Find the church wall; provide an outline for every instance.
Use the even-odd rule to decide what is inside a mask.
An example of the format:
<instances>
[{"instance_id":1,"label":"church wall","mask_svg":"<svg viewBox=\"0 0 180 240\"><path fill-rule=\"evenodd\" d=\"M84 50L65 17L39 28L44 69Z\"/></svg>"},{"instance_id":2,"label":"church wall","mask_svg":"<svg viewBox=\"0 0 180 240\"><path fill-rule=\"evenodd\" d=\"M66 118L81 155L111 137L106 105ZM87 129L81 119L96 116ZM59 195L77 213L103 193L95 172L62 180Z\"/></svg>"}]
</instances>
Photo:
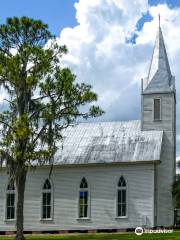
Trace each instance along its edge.
<instances>
[{"instance_id":1,"label":"church wall","mask_svg":"<svg viewBox=\"0 0 180 240\"><path fill-rule=\"evenodd\" d=\"M164 130L163 136L163 140L161 156L161 164L157 168L157 226L172 226L174 219L173 215L174 213L173 209L172 192L172 184L174 179L175 173L175 151L176 153L175 142L176 131L175 124L175 101L173 92L166 94L151 94L143 95L142 100L142 130ZM153 121L153 98L161 98L161 121Z\"/></svg>"},{"instance_id":2,"label":"church wall","mask_svg":"<svg viewBox=\"0 0 180 240\"><path fill-rule=\"evenodd\" d=\"M142 164L120 165L77 167L55 167L52 174L52 180L54 192L54 216L52 221L41 221L41 201L42 187L45 180L48 176L49 171L47 168L39 169L28 174L26 187L24 212L25 218L24 227L26 231L66 230L75 229L119 229L134 228L138 226L147 225L147 227L153 227L154 223L154 164ZM83 220L78 219L78 201L79 185L82 177L86 177L89 186L90 202L90 214L89 219ZM127 218L116 218L116 202L117 184L121 174L127 182L128 202L128 214ZM5 195L7 184L7 176L4 171L0 171L0 227L0 231L9 231L14 230L14 222L9 222L5 221Z\"/></svg>"}]
</instances>

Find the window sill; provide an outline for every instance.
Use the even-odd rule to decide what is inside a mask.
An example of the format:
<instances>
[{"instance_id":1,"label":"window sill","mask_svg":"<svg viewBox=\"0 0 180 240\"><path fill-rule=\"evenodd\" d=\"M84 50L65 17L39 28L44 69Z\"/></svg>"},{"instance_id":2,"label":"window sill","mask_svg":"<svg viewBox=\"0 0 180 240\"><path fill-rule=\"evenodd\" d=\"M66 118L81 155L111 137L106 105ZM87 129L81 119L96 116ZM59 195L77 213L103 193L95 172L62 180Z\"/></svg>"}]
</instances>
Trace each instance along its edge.
<instances>
[{"instance_id":1,"label":"window sill","mask_svg":"<svg viewBox=\"0 0 180 240\"><path fill-rule=\"evenodd\" d=\"M82 221L88 221L92 220L88 217L84 218L78 218L75 220Z\"/></svg>"},{"instance_id":2,"label":"window sill","mask_svg":"<svg viewBox=\"0 0 180 240\"><path fill-rule=\"evenodd\" d=\"M50 219L40 219L40 222L53 222L53 218L48 218Z\"/></svg>"},{"instance_id":3,"label":"window sill","mask_svg":"<svg viewBox=\"0 0 180 240\"><path fill-rule=\"evenodd\" d=\"M153 122L161 122L163 120L161 119L153 119Z\"/></svg>"},{"instance_id":4,"label":"window sill","mask_svg":"<svg viewBox=\"0 0 180 240\"><path fill-rule=\"evenodd\" d=\"M9 223L15 223L16 221L16 219L5 219L4 222Z\"/></svg>"},{"instance_id":5,"label":"window sill","mask_svg":"<svg viewBox=\"0 0 180 240\"><path fill-rule=\"evenodd\" d=\"M118 216L116 217L114 218L116 219L128 219L128 216Z\"/></svg>"}]
</instances>

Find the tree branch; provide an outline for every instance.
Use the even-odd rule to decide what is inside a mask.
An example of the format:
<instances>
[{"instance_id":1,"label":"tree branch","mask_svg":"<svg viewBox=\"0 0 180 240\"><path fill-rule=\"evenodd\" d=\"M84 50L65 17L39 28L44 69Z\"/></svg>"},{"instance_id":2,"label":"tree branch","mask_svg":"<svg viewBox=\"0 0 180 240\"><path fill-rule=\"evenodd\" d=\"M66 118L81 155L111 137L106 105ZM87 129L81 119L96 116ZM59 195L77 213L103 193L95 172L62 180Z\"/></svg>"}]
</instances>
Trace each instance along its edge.
<instances>
[{"instance_id":1,"label":"tree branch","mask_svg":"<svg viewBox=\"0 0 180 240\"><path fill-rule=\"evenodd\" d=\"M0 119L0 123L4 124L5 125L10 128L13 132L17 132L12 128L14 127L12 127L7 123L1 120Z\"/></svg>"}]
</instances>

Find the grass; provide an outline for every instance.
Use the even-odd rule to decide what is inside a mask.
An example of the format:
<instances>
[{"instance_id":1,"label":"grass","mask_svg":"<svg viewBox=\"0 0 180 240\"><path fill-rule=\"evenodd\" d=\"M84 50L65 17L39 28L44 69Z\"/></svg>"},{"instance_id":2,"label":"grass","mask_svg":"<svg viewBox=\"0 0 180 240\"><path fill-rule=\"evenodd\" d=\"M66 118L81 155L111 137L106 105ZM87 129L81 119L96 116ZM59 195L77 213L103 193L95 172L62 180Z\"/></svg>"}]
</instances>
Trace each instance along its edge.
<instances>
[{"instance_id":1,"label":"grass","mask_svg":"<svg viewBox=\"0 0 180 240\"><path fill-rule=\"evenodd\" d=\"M104 234L100 233L96 234L77 234L57 235L39 235L35 236L31 235L27 236L26 237L27 240L180 240L180 231L174 231L173 233L161 234L144 234L140 236L138 236L134 233L124 233ZM15 239L11 236L12 237L4 236L0 236L0 240L13 240Z\"/></svg>"}]
</instances>

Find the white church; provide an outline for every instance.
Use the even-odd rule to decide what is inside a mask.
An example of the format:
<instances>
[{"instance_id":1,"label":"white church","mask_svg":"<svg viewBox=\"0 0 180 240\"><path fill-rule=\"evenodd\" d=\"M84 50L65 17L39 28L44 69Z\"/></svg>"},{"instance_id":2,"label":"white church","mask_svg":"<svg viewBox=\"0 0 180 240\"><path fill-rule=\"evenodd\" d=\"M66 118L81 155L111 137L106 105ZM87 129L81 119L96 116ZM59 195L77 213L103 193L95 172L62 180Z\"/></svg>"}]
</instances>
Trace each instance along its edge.
<instances>
[{"instance_id":1,"label":"white church","mask_svg":"<svg viewBox=\"0 0 180 240\"><path fill-rule=\"evenodd\" d=\"M44 166L28 173L25 193L24 216L24 230L29 232L34 231L74 231L78 230L91 231L110 229L127 229L142 226L148 228L160 226L169 227L173 225L173 205L171 189L175 174L176 136L176 101L175 80L171 73L162 33L159 26L147 79L142 80L141 100L141 120L122 122L82 123L64 130L63 148L59 144L59 150L55 157L55 165L51 177L48 177L50 167ZM8 183L8 178L5 167L0 172L0 232L9 231L15 231L16 209L16 188Z\"/></svg>"}]
</instances>

